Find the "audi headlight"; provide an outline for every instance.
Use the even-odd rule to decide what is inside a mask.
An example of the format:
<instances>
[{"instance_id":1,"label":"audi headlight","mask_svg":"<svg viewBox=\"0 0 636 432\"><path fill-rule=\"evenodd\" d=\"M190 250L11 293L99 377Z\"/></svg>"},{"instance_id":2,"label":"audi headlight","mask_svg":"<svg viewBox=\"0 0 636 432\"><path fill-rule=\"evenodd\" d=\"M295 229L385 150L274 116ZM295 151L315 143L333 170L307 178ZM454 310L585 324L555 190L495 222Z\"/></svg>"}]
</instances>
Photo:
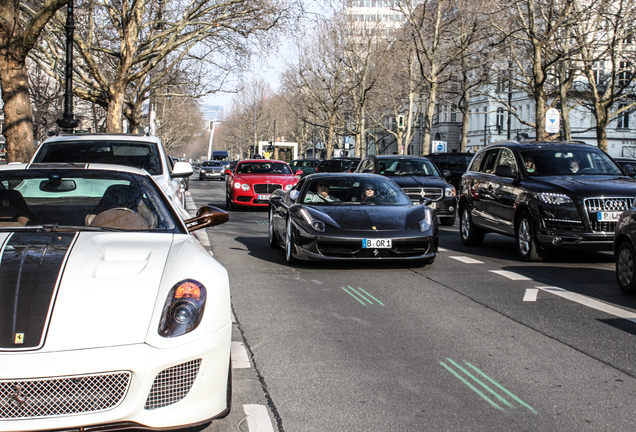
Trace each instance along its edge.
<instances>
[{"instance_id":1,"label":"audi headlight","mask_svg":"<svg viewBox=\"0 0 636 432\"><path fill-rule=\"evenodd\" d=\"M430 230L433 224L433 217L436 217L433 211L429 209L426 209L424 219L419 222L419 227L422 232L425 232Z\"/></svg>"},{"instance_id":2,"label":"audi headlight","mask_svg":"<svg viewBox=\"0 0 636 432\"><path fill-rule=\"evenodd\" d=\"M456 189L455 187L451 185L447 185L445 189L445 196L448 198L456 197Z\"/></svg>"},{"instance_id":3,"label":"audi headlight","mask_svg":"<svg viewBox=\"0 0 636 432\"><path fill-rule=\"evenodd\" d=\"M539 196L540 200L547 204L554 205L572 205L574 204L571 198L565 194L549 193L540 193Z\"/></svg>"},{"instance_id":4,"label":"audi headlight","mask_svg":"<svg viewBox=\"0 0 636 432\"><path fill-rule=\"evenodd\" d=\"M324 232L325 230L325 226L324 222L317 219L310 214L305 208L301 208L299 212L304 220L308 224L315 230L320 232Z\"/></svg>"},{"instance_id":5,"label":"audi headlight","mask_svg":"<svg viewBox=\"0 0 636 432\"><path fill-rule=\"evenodd\" d=\"M205 306L206 298L206 290L204 286L195 280L187 279L178 283L172 287L165 302L159 327L159 334L167 338L179 336L187 333L197 328L202 318Z\"/></svg>"}]
</instances>

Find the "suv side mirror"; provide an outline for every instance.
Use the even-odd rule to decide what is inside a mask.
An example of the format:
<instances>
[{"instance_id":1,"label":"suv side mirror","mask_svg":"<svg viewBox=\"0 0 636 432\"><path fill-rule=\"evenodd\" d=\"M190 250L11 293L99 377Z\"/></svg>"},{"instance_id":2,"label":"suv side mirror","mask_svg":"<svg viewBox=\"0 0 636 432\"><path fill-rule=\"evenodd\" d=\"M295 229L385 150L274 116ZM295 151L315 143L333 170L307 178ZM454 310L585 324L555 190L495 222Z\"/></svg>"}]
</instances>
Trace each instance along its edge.
<instances>
[{"instance_id":1,"label":"suv side mirror","mask_svg":"<svg viewBox=\"0 0 636 432\"><path fill-rule=\"evenodd\" d=\"M187 162L175 162L174 166L170 174L171 178L179 178L188 177L193 174L193 169L191 164Z\"/></svg>"},{"instance_id":2,"label":"suv side mirror","mask_svg":"<svg viewBox=\"0 0 636 432\"><path fill-rule=\"evenodd\" d=\"M448 170L444 170L443 169L442 174L444 178L449 178L451 176L451 172Z\"/></svg>"},{"instance_id":3,"label":"suv side mirror","mask_svg":"<svg viewBox=\"0 0 636 432\"><path fill-rule=\"evenodd\" d=\"M631 177L632 177L636 176L636 169L633 165L629 164L628 164L624 166L624 168L625 174Z\"/></svg>"},{"instance_id":4,"label":"suv side mirror","mask_svg":"<svg viewBox=\"0 0 636 432\"><path fill-rule=\"evenodd\" d=\"M499 165L496 167L495 174L497 176L502 177L515 178L516 176L515 172L514 172L510 166L506 165Z\"/></svg>"}]
</instances>

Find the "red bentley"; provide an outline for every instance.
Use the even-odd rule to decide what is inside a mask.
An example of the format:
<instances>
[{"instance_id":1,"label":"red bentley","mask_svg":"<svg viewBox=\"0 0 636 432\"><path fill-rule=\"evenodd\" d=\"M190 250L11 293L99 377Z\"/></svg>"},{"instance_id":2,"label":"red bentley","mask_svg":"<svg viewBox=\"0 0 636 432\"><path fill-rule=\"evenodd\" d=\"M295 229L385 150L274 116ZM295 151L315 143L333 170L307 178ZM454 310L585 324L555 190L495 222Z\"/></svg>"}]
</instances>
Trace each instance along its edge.
<instances>
[{"instance_id":1,"label":"red bentley","mask_svg":"<svg viewBox=\"0 0 636 432\"><path fill-rule=\"evenodd\" d=\"M283 161L263 159L240 160L232 170L226 170L226 206L230 209L239 206L268 207L271 193L278 189L289 190L298 182L299 177L293 173L289 165Z\"/></svg>"}]
</instances>

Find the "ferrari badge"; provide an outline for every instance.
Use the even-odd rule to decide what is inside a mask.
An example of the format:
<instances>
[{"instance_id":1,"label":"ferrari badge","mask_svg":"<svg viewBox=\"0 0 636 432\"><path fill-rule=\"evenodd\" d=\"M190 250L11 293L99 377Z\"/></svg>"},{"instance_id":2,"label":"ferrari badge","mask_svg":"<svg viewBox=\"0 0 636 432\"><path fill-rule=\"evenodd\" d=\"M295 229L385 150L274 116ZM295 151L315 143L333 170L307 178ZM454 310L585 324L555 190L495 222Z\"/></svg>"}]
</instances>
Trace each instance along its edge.
<instances>
[{"instance_id":1,"label":"ferrari badge","mask_svg":"<svg viewBox=\"0 0 636 432\"><path fill-rule=\"evenodd\" d=\"M24 342L24 334L22 333L16 333L15 335L15 339L14 344L23 344Z\"/></svg>"}]
</instances>

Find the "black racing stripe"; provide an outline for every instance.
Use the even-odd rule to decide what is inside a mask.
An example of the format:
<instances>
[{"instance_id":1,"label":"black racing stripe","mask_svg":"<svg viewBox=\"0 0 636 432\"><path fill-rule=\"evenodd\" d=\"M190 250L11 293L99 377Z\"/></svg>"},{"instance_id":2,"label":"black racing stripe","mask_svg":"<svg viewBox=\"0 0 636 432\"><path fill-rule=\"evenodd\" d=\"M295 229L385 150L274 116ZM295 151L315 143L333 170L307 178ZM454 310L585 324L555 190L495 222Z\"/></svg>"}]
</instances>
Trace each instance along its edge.
<instances>
[{"instance_id":1,"label":"black racing stripe","mask_svg":"<svg viewBox=\"0 0 636 432\"><path fill-rule=\"evenodd\" d=\"M40 347L44 339L44 331L47 326L49 311L55 296L57 279L70 246L76 234L72 233L28 232L17 232L12 235L5 245L0 258L0 349L24 349Z\"/></svg>"}]
</instances>

